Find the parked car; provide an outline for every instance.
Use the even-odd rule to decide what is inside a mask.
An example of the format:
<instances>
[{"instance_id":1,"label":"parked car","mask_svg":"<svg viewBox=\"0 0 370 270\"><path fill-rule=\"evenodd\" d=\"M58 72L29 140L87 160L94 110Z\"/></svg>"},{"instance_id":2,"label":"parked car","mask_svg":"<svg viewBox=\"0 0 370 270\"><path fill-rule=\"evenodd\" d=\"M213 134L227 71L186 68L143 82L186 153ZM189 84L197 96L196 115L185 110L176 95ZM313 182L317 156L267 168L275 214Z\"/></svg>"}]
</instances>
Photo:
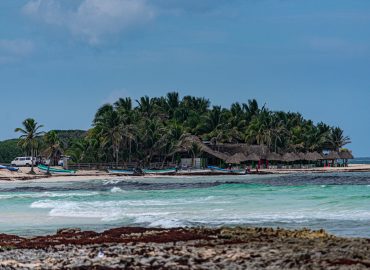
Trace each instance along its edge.
<instances>
[{"instance_id":1,"label":"parked car","mask_svg":"<svg viewBox=\"0 0 370 270\"><path fill-rule=\"evenodd\" d=\"M33 161L32 158L33 157L16 157L11 163L12 166L20 167L23 166L31 166L33 162L33 165L36 165L36 158L33 158Z\"/></svg>"}]
</instances>

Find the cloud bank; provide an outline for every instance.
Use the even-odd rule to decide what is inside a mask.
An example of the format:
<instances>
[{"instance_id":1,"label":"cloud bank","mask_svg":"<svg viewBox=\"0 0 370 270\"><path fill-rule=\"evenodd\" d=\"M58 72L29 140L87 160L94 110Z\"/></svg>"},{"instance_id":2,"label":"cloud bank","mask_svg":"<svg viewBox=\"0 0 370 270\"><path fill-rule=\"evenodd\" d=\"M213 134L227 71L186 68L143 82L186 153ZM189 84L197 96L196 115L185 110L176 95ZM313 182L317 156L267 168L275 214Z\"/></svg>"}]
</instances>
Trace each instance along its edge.
<instances>
[{"instance_id":1,"label":"cloud bank","mask_svg":"<svg viewBox=\"0 0 370 270\"><path fill-rule=\"evenodd\" d=\"M168 13L177 14L186 12L199 13L205 13L227 3L235 2L239 0L143 0L63 0L29 0L22 8L23 14L49 25L57 26L68 29L74 35L80 37L91 44L99 44L107 36L120 33L150 22L157 17Z\"/></svg>"},{"instance_id":2,"label":"cloud bank","mask_svg":"<svg viewBox=\"0 0 370 270\"><path fill-rule=\"evenodd\" d=\"M33 18L48 24L67 28L73 34L81 37L92 44L100 43L104 36L121 32L135 26L146 23L155 17L155 10L148 4L146 0L88 0L79 1L79 4L75 7L68 6L57 0L30 0L22 9L23 13Z\"/></svg>"}]
</instances>

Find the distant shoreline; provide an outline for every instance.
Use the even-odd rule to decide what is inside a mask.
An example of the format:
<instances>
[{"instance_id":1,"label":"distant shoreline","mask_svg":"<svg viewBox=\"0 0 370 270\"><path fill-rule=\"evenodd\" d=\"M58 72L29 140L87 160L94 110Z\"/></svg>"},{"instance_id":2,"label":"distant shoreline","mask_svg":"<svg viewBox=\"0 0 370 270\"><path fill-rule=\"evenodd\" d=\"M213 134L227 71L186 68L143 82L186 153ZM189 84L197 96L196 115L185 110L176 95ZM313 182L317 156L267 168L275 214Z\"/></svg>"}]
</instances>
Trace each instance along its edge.
<instances>
[{"instance_id":1,"label":"distant shoreline","mask_svg":"<svg viewBox=\"0 0 370 270\"><path fill-rule=\"evenodd\" d=\"M216 176L235 176L235 174L212 172L210 170L190 171L180 171L173 175L153 175L149 174L144 176L127 176L116 174L112 174L102 171L87 171L81 170L74 174L56 174L48 177L42 172L35 168L36 174L34 175L28 175L29 168L20 168L20 172L12 172L4 170L0 170L0 182L3 183L9 182L40 181L40 182L47 181L77 181L96 180L115 179L119 178L136 179L143 178L147 179L154 178L163 178L179 177ZM334 167L302 169L261 169L257 174L254 170L251 174L246 175L277 175L300 174L325 173L370 172L370 164L350 164L349 167ZM238 176L242 177L245 175L240 175Z\"/></svg>"}]
</instances>

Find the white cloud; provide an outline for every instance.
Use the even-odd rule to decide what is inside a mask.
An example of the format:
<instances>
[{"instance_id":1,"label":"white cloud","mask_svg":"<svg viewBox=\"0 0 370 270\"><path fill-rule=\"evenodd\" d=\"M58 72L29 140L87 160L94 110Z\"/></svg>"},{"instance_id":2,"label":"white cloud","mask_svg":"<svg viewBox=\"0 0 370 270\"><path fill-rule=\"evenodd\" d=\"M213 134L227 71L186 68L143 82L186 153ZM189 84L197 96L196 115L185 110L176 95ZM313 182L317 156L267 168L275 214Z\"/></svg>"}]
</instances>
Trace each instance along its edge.
<instances>
[{"instance_id":1,"label":"white cloud","mask_svg":"<svg viewBox=\"0 0 370 270\"><path fill-rule=\"evenodd\" d=\"M82 0L76 8L68 8L57 0L30 0L23 8L23 13L36 19L38 19L48 24L65 27L75 35L82 37L92 44L100 43L104 36L112 34L119 33L128 29L147 22L151 20L155 17L155 9L148 4L146 0Z\"/></svg>"},{"instance_id":2,"label":"white cloud","mask_svg":"<svg viewBox=\"0 0 370 270\"><path fill-rule=\"evenodd\" d=\"M47 24L61 27L66 29L76 36L82 38L91 44L98 44L103 42L105 37L114 34L118 34L149 22L158 16L177 15L184 13L196 13L200 14L207 13L219 7L238 2L242 0L139 0L27 0L27 3L22 7L22 12L26 15Z\"/></svg>"}]
</instances>

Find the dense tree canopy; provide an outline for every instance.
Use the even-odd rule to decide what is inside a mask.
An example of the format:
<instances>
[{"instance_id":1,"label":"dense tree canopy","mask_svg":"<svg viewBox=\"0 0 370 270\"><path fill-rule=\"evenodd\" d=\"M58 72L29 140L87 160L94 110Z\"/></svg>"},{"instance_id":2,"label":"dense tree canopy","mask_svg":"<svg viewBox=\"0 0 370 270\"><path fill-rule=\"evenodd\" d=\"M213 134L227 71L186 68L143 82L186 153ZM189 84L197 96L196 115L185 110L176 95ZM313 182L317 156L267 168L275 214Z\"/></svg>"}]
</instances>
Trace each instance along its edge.
<instances>
[{"instance_id":1,"label":"dense tree canopy","mask_svg":"<svg viewBox=\"0 0 370 270\"><path fill-rule=\"evenodd\" d=\"M76 162L113 162L139 160L148 163L152 161L154 157L164 160L170 158L181 138L187 134L195 135L206 141L214 144L225 143L243 143L263 145L268 146L273 152L295 152L337 150L350 142L348 138L339 127L331 127L323 123L316 124L304 118L300 113L273 111L264 106L260 106L256 100L249 100L245 103L233 103L228 109L220 106L212 106L208 99L201 97L185 96L181 99L178 93L172 92L165 96L151 98L147 96L142 97L134 102L129 97L121 98L113 104L107 104L98 109L93 122L93 126L84 138L76 140L68 150L68 152Z\"/></svg>"},{"instance_id":2,"label":"dense tree canopy","mask_svg":"<svg viewBox=\"0 0 370 270\"><path fill-rule=\"evenodd\" d=\"M154 160L159 161L173 160L175 150L186 135L196 135L201 139L212 144L233 143L246 143L252 145L265 145L272 151L276 153L333 150L337 151L351 141L339 127L333 127L321 122L317 124L310 120L305 119L300 113L277 111L271 111L265 106L260 106L256 100L249 100L244 103L232 103L229 109L218 106L211 106L211 102L203 97L184 96L182 99L177 92L172 92L163 97L150 97L146 96L134 101L128 97L118 99L114 104L106 104L98 109L93 120L91 129L86 132L78 130L48 132L48 138L36 138L39 136L37 123L32 119L27 119L23 124L24 128L16 130L22 133L21 144L14 141L0 142L0 162L9 162L16 156L23 154L30 155L30 137L32 142L32 147L37 154L52 150L58 146L62 152L71 156L74 162L107 162L140 161L144 163L149 163ZM199 156L198 150L194 148L189 155L194 156Z\"/></svg>"}]
</instances>

